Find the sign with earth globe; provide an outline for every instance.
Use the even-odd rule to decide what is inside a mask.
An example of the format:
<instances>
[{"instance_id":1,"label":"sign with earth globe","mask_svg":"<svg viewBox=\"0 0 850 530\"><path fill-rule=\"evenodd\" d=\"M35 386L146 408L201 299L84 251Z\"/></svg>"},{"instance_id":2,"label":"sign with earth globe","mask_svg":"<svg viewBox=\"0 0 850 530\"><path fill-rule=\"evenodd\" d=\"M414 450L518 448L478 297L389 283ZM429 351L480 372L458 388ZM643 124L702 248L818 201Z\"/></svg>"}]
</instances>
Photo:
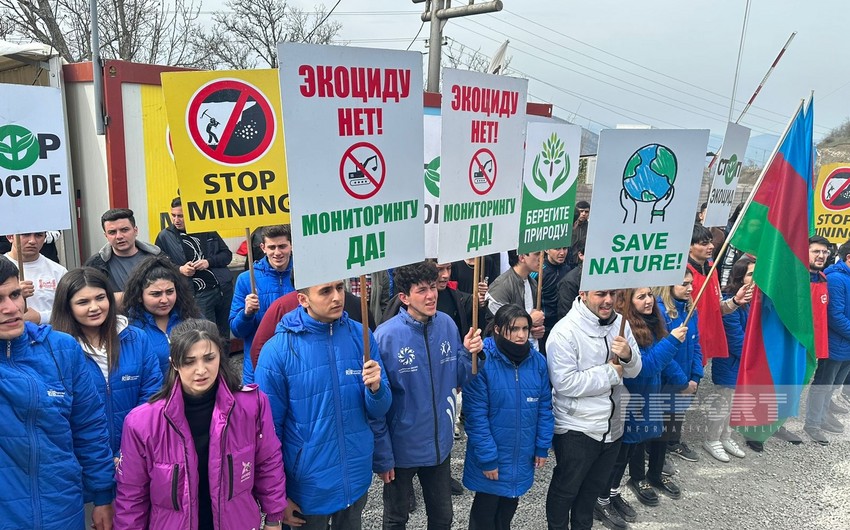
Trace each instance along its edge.
<instances>
[{"instance_id":1,"label":"sign with earth globe","mask_svg":"<svg viewBox=\"0 0 850 530\"><path fill-rule=\"evenodd\" d=\"M684 276L695 214L697 209L709 134L709 130L690 130L624 129L620 130L603 130L600 135L596 176L593 191L581 283L581 290L598 290L679 284Z\"/></svg>"},{"instance_id":2,"label":"sign with earth globe","mask_svg":"<svg viewBox=\"0 0 850 530\"><path fill-rule=\"evenodd\" d=\"M664 219L667 207L673 199L675 192L675 184L678 167L676 156L669 148L663 145L653 143L640 148L630 157L623 174L620 202L621 206L626 213L624 222L637 222L637 216L638 212L637 203L651 203L650 223L657 218Z\"/></svg>"}]
</instances>

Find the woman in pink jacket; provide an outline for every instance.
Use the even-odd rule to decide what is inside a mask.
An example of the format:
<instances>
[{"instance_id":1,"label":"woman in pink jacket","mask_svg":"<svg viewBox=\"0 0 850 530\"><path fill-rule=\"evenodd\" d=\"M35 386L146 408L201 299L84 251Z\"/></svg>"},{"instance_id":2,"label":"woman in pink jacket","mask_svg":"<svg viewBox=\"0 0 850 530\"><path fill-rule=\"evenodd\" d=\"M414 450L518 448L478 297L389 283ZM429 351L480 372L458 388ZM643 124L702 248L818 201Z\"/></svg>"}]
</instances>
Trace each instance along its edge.
<instances>
[{"instance_id":1,"label":"woman in pink jacket","mask_svg":"<svg viewBox=\"0 0 850 530\"><path fill-rule=\"evenodd\" d=\"M279 439L275 434L268 398L253 385L242 387L229 364L221 359L222 342L215 325L205 320L189 319L174 328L171 335L170 368L163 388L148 403L134 409L125 420L119 462L116 475L115 528L147 530L279 530L286 506L285 479Z\"/></svg>"}]
</instances>

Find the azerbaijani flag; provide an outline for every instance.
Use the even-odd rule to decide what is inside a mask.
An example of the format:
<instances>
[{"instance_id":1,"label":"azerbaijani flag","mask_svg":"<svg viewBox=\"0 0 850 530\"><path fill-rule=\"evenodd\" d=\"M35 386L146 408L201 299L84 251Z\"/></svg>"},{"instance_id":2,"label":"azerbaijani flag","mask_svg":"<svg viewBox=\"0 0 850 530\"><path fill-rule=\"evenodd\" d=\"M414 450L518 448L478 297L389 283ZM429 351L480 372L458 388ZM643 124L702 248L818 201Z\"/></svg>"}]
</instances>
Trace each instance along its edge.
<instances>
[{"instance_id":1,"label":"azerbaijani flag","mask_svg":"<svg viewBox=\"0 0 850 530\"><path fill-rule=\"evenodd\" d=\"M796 414L802 389L810 381L816 365L814 332L808 256L808 244L813 171L813 102L806 109L801 102L796 114L780 143L778 150L765 169L762 180L731 239L733 246L757 258L753 279L758 287L751 305L733 405L732 426L772 426L747 437L765 439L788 417Z\"/></svg>"}]
</instances>

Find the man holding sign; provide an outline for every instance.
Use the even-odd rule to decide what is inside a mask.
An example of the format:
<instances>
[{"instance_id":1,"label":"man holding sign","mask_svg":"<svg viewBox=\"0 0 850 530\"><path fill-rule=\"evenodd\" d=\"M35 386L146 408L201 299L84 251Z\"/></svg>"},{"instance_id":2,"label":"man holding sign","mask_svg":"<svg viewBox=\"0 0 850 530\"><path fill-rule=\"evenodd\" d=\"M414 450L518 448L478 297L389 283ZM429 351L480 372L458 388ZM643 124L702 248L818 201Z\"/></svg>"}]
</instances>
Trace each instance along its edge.
<instances>
[{"instance_id":1,"label":"man holding sign","mask_svg":"<svg viewBox=\"0 0 850 530\"><path fill-rule=\"evenodd\" d=\"M259 358L256 373L257 384L269 397L277 435L280 439L286 467L288 503L285 513L284 524L307 530L325 530L329 527L353 530L361 529L361 515L366 503L366 494L371 483L371 470L375 438L368 422L385 417L392 398L380 364L380 355L370 332L370 349L376 359L364 361L363 329L360 323L350 319L343 309L345 292L340 280L297 290L300 307L283 317L273 338L266 343Z\"/></svg>"},{"instance_id":2,"label":"man holding sign","mask_svg":"<svg viewBox=\"0 0 850 530\"><path fill-rule=\"evenodd\" d=\"M373 422L376 435L374 469L384 481L383 498L384 502L383 529L405 529L409 517L408 502L414 475L418 475L423 489L429 529L450 529L453 517L451 494L451 450L454 436L455 392L469 378L471 371L470 355L477 355L484 349L479 329L469 329L462 341L456 325L449 316L437 310L437 266L432 262L425 262L396 268L394 280L401 301L406 307L400 309L397 315L377 328L376 335L393 395L393 402L386 417Z\"/></svg>"},{"instance_id":3,"label":"man holding sign","mask_svg":"<svg viewBox=\"0 0 850 530\"><path fill-rule=\"evenodd\" d=\"M622 317L613 310L615 290L602 291L580 291L579 298L565 317L554 326L547 342L547 359L553 391L553 410L555 418L555 433L553 441L556 463L547 496L546 509L549 530L590 529L593 525L593 508L596 500L608 486L608 479L618 454L624 429L623 415L620 411L624 377L636 377L640 372L642 363L638 346L628 325L621 326Z\"/></svg>"}]
</instances>

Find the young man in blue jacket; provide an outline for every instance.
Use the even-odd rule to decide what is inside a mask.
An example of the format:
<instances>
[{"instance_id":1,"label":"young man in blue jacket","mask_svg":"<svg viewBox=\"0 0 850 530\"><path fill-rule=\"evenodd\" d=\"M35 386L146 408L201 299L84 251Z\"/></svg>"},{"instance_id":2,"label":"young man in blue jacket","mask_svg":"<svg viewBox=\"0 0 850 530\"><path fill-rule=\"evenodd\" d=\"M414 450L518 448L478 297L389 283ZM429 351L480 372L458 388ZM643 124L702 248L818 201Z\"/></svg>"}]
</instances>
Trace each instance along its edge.
<instances>
[{"instance_id":1,"label":"young man in blue jacket","mask_svg":"<svg viewBox=\"0 0 850 530\"><path fill-rule=\"evenodd\" d=\"M378 348L370 333L370 351L372 359L364 363L363 329L360 323L349 318L343 309L345 297L344 283L341 280L298 290L299 307L283 316L274 336L263 346L256 370L256 382L269 398L276 432L281 441L286 475L288 503L283 523L304 530L326 530L329 526L349 530L359 530L367 492L372 480L371 466L376 438L368 421L384 417L392 398L386 378L382 373Z\"/></svg>"},{"instance_id":2,"label":"young man in blue jacket","mask_svg":"<svg viewBox=\"0 0 850 530\"><path fill-rule=\"evenodd\" d=\"M418 475L423 491L429 530L450 529L452 522L450 455L454 438L455 398L456 389L462 386L471 374L470 354L477 355L484 349L479 329L470 329L462 341L457 326L449 316L437 310L437 267L432 261L395 268L394 282L403 305L397 315L378 327L375 334L393 395L392 405L386 417L373 422L375 430L375 457L373 468L384 481L383 499L384 505L383 530L404 529L409 518L408 503L414 475Z\"/></svg>"},{"instance_id":3,"label":"young man in blue jacket","mask_svg":"<svg viewBox=\"0 0 850 530\"><path fill-rule=\"evenodd\" d=\"M0 462L4 487L0 488L0 525L4 528L37 528L47 530L84 530L84 490L95 505L92 515L93 527L99 530L111 530L114 467L103 406L85 364L83 353L74 339L45 325L25 324L23 318L24 300L17 269L9 260L0 256L0 361L0 421L4 425L0 437Z\"/></svg>"},{"instance_id":4,"label":"young man in blue jacket","mask_svg":"<svg viewBox=\"0 0 850 530\"><path fill-rule=\"evenodd\" d=\"M289 224L266 227L263 231L261 247L265 256L254 264L254 269L257 293L252 293L249 270L241 273L236 280L229 316L230 328L235 337L242 338L244 342L243 384L254 383L254 370L250 354L253 338L267 310L276 299L295 290L291 282L291 274L292 262L291 229Z\"/></svg>"}]
</instances>

